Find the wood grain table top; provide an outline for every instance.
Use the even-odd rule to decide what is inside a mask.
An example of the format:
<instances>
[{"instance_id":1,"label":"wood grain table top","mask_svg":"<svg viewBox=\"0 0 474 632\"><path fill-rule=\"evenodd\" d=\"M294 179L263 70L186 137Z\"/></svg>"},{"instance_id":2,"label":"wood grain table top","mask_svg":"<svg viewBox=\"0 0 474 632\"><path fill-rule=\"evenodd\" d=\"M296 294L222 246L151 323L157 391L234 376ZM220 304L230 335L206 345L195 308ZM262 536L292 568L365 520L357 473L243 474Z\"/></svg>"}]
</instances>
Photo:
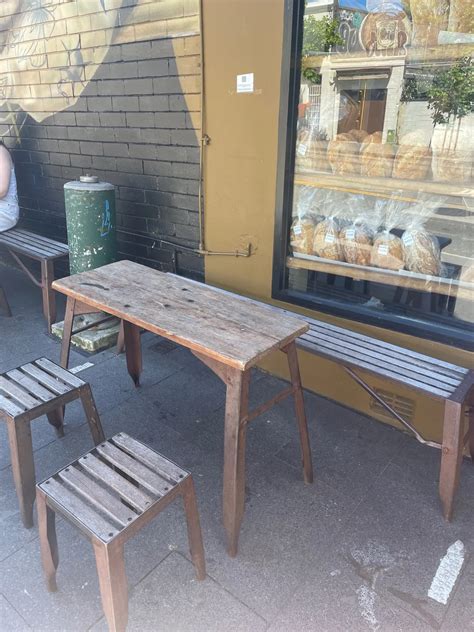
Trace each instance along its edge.
<instances>
[{"instance_id":1,"label":"wood grain table top","mask_svg":"<svg viewBox=\"0 0 474 632\"><path fill-rule=\"evenodd\" d=\"M225 295L212 287L162 272L125 260L55 281L52 288L86 304L176 342L181 345L232 367L244 370L255 364L270 352L284 346L308 330L308 323L298 318L279 314L262 304L251 303L236 295Z\"/></svg>"}]
</instances>

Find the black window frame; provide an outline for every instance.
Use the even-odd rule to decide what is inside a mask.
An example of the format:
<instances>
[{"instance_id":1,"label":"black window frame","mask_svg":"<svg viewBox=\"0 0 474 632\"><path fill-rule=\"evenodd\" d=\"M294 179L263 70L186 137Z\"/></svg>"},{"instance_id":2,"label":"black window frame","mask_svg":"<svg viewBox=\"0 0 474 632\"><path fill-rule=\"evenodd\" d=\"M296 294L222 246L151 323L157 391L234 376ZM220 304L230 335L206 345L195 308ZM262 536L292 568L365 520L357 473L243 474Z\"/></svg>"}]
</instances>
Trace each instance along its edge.
<instances>
[{"instance_id":1,"label":"black window frame","mask_svg":"<svg viewBox=\"0 0 474 632\"><path fill-rule=\"evenodd\" d=\"M474 351L474 328L464 330L429 321L418 320L400 314L372 312L353 303L344 304L339 301L315 296L288 288L288 270L286 266L286 257L289 250L289 237L292 209L294 183L297 119L301 73L301 57L305 0L285 0L285 9L282 60L277 173L272 285L272 298L292 304L357 322L366 324L459 348L468 351Z\"/></svg>"}]
</instances>

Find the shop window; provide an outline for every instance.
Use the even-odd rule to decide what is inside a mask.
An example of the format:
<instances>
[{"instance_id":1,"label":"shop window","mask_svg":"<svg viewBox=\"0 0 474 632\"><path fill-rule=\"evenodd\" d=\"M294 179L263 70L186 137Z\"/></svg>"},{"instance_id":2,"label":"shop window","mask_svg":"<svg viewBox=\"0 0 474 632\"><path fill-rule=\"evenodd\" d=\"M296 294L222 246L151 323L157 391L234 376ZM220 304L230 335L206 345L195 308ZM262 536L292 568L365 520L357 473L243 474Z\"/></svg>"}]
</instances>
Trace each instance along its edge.
<instances>
[{"instance_id":1,"label":"shop window","mask_svg":"<svg viewBox=\"0 0 474 632\"><path fill-rule=\"evenodd\" d=\"M317 2L295 3L291 30L291 49L286 53L299 63L289 65L289 112L283 131L286 147L282 194L278 209L274 274L274 296L322 311L471 349L474 314L474 173L472 165L474 130L474 25L471 5L464 0L411 0L409 7L400 0L344 0L333 5Z\"/></svg>"}]
</instances>

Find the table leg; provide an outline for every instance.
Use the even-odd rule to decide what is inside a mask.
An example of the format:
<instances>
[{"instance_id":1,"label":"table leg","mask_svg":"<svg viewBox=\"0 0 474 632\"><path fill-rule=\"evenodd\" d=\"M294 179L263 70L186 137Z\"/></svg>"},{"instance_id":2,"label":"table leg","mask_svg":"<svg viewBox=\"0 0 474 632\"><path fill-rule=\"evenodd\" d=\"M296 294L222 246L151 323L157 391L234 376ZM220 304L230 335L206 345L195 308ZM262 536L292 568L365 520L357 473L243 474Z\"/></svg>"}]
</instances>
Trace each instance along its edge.
<instances>
[{"instance_id":1,"label":"table leg","mask_svg":"<svg viewBox=\"0 0 474 632\"><path fill-rule=\"evenodd\" d=\"M250 376L250 369L243 372L239 370L229 371L227 383L225 419L224 455L223 508L223 519L228 541L228 552L231 557L235 557L237 553L239 532L244 512L245 494L245 461L246 419L248 411L248 400Z\"/></svg>"},{"instance_id":2,"label":"table leg","mask_svg":"<svg viewBox=\"0 0 474 632\"><path fill-rule=\"evenodd\" d=\"M140 375L142 371L142 359L140 337L140 328L137 326L127 321L122 321L123 323L124 336L127 367L129 374L137 388L140 384Z\"/></svg>"},{"instance_id":3,"label":"table leg","mask_svg":"<svg viewBox=\"0 0 474 632\"><path fill-rule=\"evenodd\" d=\"M74 298L68 296L67 301L63 326L63 334L61 346L60 364L64 368L68 368L70 349L70 344L71 340L74 316L74 310L76 302Z\"/></svg>"},{"instance_id":4,"label":"table leg","mask_svg":"<svg viewBox=\"0 0 474 632\"><path fill-rule=\"evenodd\" d=\"M294 389L294 395L295 409L300 437L301 452L302 456L304 481L307 483L313 483L313 473L311 451L305 410L302 386L301 381L296 346L293 340L284 350L287 355L292 384Z\"/></svg>"}]
</instances>

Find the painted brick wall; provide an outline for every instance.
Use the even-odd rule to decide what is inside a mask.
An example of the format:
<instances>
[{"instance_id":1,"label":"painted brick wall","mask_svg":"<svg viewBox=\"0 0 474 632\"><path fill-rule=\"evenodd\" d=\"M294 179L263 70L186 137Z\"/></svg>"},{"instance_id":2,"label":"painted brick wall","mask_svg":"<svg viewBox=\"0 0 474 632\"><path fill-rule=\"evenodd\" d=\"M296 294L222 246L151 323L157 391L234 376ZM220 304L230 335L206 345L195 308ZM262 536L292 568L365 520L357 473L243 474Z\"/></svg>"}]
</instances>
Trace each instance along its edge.
<instances>
[{"instance_id":1,"label":"painted brick wall","mask_svg":"<svg viewBox=\"0 0 474 632\"><path fill-rule=\"evenodd\" d=\"M22 0L9 0L6 5L17 9L16 13L0 17L0 132L7 145L13 148L19 189L23 225L40 233L66 241L63 184L89 171L116 186L120 255L163 270L176 269L182 273L200 277L203 268L202 259L192 252L161 243L160 238L193 248L198 244L198 207L200 78L198 0L52 0L44 7L42 28L38 29L38 9L26 11Z\"/></svg>"}]
</instances>

